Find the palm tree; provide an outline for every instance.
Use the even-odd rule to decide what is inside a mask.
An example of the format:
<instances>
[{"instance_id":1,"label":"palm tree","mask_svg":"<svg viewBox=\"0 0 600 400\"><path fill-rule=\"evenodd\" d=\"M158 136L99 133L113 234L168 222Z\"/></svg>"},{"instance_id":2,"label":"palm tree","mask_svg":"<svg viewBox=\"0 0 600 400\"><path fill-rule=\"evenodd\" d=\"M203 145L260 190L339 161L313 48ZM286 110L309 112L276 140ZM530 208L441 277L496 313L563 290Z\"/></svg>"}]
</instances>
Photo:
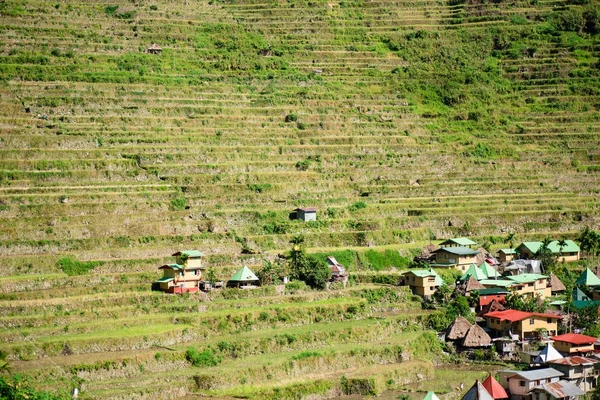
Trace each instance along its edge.
<instances>
[{"instance_id":1,"label":"palm tree","mask_svg":"<svg viewBox=\"0 0 600 400\"><path fill-rule=\"evenodd\" d=\"M504 243L508 243L511 249L513 248L513 242L516 236L515 233L511 232L512 233L509 233L505 239Z\"/></svg>"},{"instance_id":2,"label":"palm tree","mask_svg":"<svg viewBox=\"0 0 600 400\"><path fill-rule=\"evenodd\" d=\"M563 257L563 249L566 245L567 246L566 240L564 238L560 238L562 239L558 240L559 252L560 256ZM564 257L563 260L564 262Z\"/></svg>"}]
</instances>

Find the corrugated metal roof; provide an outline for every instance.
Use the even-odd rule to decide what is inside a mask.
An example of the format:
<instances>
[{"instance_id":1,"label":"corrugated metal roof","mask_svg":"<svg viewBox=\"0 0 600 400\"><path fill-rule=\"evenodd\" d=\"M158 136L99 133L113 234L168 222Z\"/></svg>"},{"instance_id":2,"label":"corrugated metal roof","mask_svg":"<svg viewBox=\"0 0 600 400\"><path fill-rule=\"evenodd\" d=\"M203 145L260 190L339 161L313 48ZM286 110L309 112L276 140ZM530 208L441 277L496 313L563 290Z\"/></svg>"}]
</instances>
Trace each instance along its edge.
<instances>
[{"instance_id":1,"label":"corrugated metal roof","mask_svg":"<svg viewBox=\"0 0 600 400\"><path fill-rule=\"evenodd\" d=\"M451 244L458 244L459 246L463 246L476 245L477 243L467 238L452 238L444 241L440 243L440 246Z\"/></svg>"},{"instance_id":2,"label":"corrugated metal roof","mask_svg":"<svg viewBox=\"0 0 600 400\"><path fill-rule=\"evenodd\" d=\"M559 380L561 381L542 384L533 388L532 391L544 391L548 393L553 397L557 399L568 397L575 397L580 396L585 394L585 392L575 385L563 380Z\"/></svg>"},{"instance_id":3,"label":"corrugated metal roof","mask_svg":"<svg viewBox=\"0 0 600 400\"><path fill-rule=\"evenodd\" d=\"M507 276L506 279L512 280L519 283L528 283L543 279L547 279L548 277L544 275L538 274L527 273L525 274L511 276Z\"/></svg>"},{"instance_id":4,"label":"corrugated metal roof","mask_svg":"<svg viewBox=\"0 0 600 400\"><path fill-rule=\"evenodd\" d=\"M486 317L497 318L501 320L506 320L511 322L515 322L519 321L536 316L539 317L557 319L561 319L562 317L557 315L544 313L525 312L523 311L509 309L509 310L491 312L484 315Z\"/></svg>"},{"instance_id":5,"label":"corrugated metal roof","mask_svg":"<svg viewBox=\"0 0 600 400\"><path fill-rule=\"evenodd\" d=\"M517 375L527 380L531 381L544 379L563 376L564 374L552 368L545 368L543 369L534 370L526 371L514 371L516 376Z\"/></svg>"},{"instance_id":6,"label":"corrugated metal roof","mask_svg":"<svg viewBox=\"0 0 600 400\"><path fill-rule=\"evenodd\" d=\"M174 256L186 255L190 258L197 258L205 256L203 255L205 254L197 250L182 250L184 251L179 251L171 255Z\"/></svg>"},{"instance_id":7,"label":"corrugated metal roof","mask_svg":"<svg viewBox=\"0 0 600 400\"><path fill-rule=\"evenodd\" d=\"M551 361L552 364L558 364L570 366L587 365L592 365L600 362L600 360L579 356L571 356L560 359Z\"/></svg>"},{"instance_id":8,"label":"corrugated metal roof","mask_svg":"<svg viewBox=\"0 0 600 400\"><path fill-rule=\"evenodd\" d=\"M443 252L441 251L446 252L457 255L476 255L480 253L480 252L464 247L443 247L432 252L432 253Z\"/></svg>"}]
</instances>

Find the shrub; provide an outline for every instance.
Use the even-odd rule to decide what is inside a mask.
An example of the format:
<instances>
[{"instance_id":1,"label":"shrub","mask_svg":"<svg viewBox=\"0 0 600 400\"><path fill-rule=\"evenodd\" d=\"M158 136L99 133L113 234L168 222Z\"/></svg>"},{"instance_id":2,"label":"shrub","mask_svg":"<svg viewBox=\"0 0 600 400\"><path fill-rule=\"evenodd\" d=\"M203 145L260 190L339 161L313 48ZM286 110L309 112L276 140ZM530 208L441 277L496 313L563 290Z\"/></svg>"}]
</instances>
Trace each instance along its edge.
<instances>
[{"instance_id":1,"label":"shrub","mask_svg":"<svg viewBox=\"0 0 600 400\"><path fill-rule=\"evenodd\" d=\"M101 265L101 262L93 261L84 262L68 257L64 257L57 262L57 266L65 273L70 276L81 275L86 274L90 270L94 269L96 266Z\"/></svg>"},{"instance_id":2,"label":"shrub","mask_svg":"<svg viewBox=\"0 0 600 400\"><path fill-rule=\"evenodd\" d=\"M185 356L187 361L189 361L192 365L197 367L202 366L209 367L218 365L222 360L222 358L214 354L213 350L210 347L200 352L190 346L186 352Z\"/></svg>"},{"instance_id":3,"label":"shrub","mask_svg":"<svg viewBox=\"0 0 600 400\"><path fill-rule=\"evenodd\" d=\"M351 205L349 208L350 211L355 211L366 208L367 206L367 204L361 201L360 201Z\"/></svg>"},{"instance_id":4,"label":"shrub","mask_svg":"<svg viewBox=\"0 0 600 400\"><path fill-rule=\"evenodd\" d=\"M298 120L298 115L295 113L291 113L285 116L285 122L297 122Z\"/></svg>"},{"instance_id":5,"label":"shrub","mask_svg":"<svg viewBox=\"0 0 600 400\"><path fill-rule=\"evenodd\" d=\"M172 199L170 203L171 209L171 210L176 211L181 211L186 209L187 205L187 199L184 197L179 197Z\"/></svg>"}]
</instances>

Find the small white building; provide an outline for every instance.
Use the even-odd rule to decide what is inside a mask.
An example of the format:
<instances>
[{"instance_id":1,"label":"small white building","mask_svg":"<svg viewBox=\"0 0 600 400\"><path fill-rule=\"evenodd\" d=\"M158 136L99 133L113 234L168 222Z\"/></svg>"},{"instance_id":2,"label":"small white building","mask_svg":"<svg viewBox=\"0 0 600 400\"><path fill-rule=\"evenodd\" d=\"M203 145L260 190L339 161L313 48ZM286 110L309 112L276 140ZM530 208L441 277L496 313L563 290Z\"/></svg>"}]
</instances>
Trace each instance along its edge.
<instances>
[{"instance_id":1,"label":"small white building","mask_svg":"<svg viewBox=\"0 0 600 400\"><path fill-rule=\"evenodd\" d=\"M296 213L296 218L303 221L307 222L308 221L316 221L317 219L317 209L312 207L307 207L303 208L299 208L295 209Z\"/></svg>"}]
</instances>

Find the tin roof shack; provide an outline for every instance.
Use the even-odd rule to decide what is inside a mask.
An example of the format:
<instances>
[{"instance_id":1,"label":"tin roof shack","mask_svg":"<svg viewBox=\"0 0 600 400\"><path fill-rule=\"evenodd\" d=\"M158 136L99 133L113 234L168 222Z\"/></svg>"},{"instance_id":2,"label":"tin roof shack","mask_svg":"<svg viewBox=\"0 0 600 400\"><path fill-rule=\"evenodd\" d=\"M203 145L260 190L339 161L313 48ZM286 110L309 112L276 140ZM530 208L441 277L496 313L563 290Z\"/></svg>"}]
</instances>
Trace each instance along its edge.
<instances>
[{"instance_id":1,"label":"tin roof shack","mask_svg":"<svg viewBox=\"0 0 600 400\"><path fill-rule=\"evenodd\" d=\"M482 385L491 396L495 400L504 399L508 399L508 395L506 391L496 380L490 372L488 377L482 383Z\"/></svg>"},{"instance_id":2,"label":"tin roof shack","mask_svg":"<svg viewBox=\"0 0 600 400\"><path fill-rule=\"evenodd\" d=\"M412 293L425 298L430 298L443 283L441 277L432 269L427 270L411 270L402 274L402 279L401 284L408 285Z\"/></svg>"},{"instance_id":3,"label":"tin roof shack","mask_svg":"<svg viewBox=\"0 0 600 400\"><path fill-rule=\"evenodd\" d=\"M480 252L464 247L444 247L431 252L435 255L435 262L429 265L433 266L449 268L455 268L461 271L465 272L470 265L477 262L477 256Z\"/></svg>"},{"instance_id":4,"label":"tin roof shack","mask_svg":"<svg viewBox=\"0 0 600 400\"><path fill-rule=\"evenodd\" d=\"M499 377L499 382L502 387L510 393L510 400L524 400L529 398L529 394L534 387L547 383L558 382L563 373L551 368L542 369L527 371L504 370L498 371Z\"/></svg>"},{"instance_id":5,"label":"tin roof shack","mask_svg":"<svg viewBox=\"0 0 600 400\"><path fill-rule=\"evenodd\" d=\"M549 362L549 366L563 373L563 379L577 386L585 392L592 390L596 385L598 374L598 370L595 368L596 364L600 363L600 360L579 356L572 356L550 361Z\"/></svg>"},{"instance_id":6,"label":"tin roof shack","mask_svg":"<svg viewBox=\"0 0 600 400\"><path fill-rule=\"evenodd\" d=\"M497 336L510 336L514 333L524 340L537 339L539 335L538 332L543 330L547 331L550 335L554 335L557 331L557 321L563 317L552 314L528 312L508 309L509 310L490 312L484 315L486 319L488 328L494 331Z\"/></svg>"},{"instance_id":7,"label":"tin roof shack","mask_svg":"<svg viewBox=\"0 0 600 400\"><path fill-rule=\"evenodd\" d=\"M186 251L175 252L172 256L176 257L176 263L164 265L158 268L163 270L163 277L155 282L157 289L170 293L198 292L199 283L202 279L202 275L201 270L205 268L203 260L204 254L196 250L184 250Z\"/></svg>"},{"instance_id":8,"label":"tin roof shack","mask_svg":"<svg viewBox=\"0 0 600 400\"><path fill-rule=\"evenodd\" d=\"M441 248L442 247L462 247L471 248L471 246L473 246L477 245L477 243L467 238L452 238L444 241L440 243Z\"/></svg>"},{"instance_id":9,"label":"tin roof shack","mask_svg":"<svg viewBox=\"0 0 600 400\"><path fill-rule=\"evenodd\" d=\"M226 287L231 288L236 288L249 289L258 287L259 283L259 278L245 265L237 271L227 282Z\"/></svg>"},{"instance_id":10,"label":"tin roof shack","mask_svg":"<svg viewBox=\"0 0 600 400\"><path fill-rule=\"evenodd\" d=\"M472 277L478 281L484 280L488 278L486 274L479 268L474 264L471 264L466 271L459 279L459 281L466 281L470 278Z\"/></svg>"},{"instance_id":11,"label":"tin roof shack","mask_svg":"<svg viewBox=\"0 0 600 400\"><path fill-rule=\"evenodd\" d=\"M346 283L348 279L348 275L346 272L346 268L341 264L332 256L327 256L326 262L329 267L331 274L331 282L342 282Z\"/></svg>"},{"instance_id":12,"label":"tin roof shack","mask_svg":"<svg viewBox=\"0 0 600 400\"><path fill-rule=\"evenodd\" d=\"M556 360L562 359L563 357L554 347L551 343L547 343L546 347L540 351L538 355L533 359L533 363L538 364L544 364L552 362ZM560 369L556 368L558 370L562 372Z\"/></svg>"},{"instance_id":13,"label":"tin roof shack","mask_svg":"<svg viewBox=\"0 0 600 400\"><path fill-rule=\"evenodd\" d=\"M586 354L594 351L594 345L598 340L597 338L581 334L573 333L561 334L563 335L554 336L550 339L555 340L554 345L558 351L565 355Z\"/></svg>"},{"instance_id":14,"label":"tin roof shack","mask_svg":"<svg viewBox=\"0 0 600 400\"><path fill-rule=\"evenodd\" d=\"M557 382L545 383L535 387L531 392L531 396L532 400L575 400L586 393L580 388L564 380L561 380Z\"/></svg>"},{"instance_id":15,"label":"tin roof shack","mask_svg":"<svg viewBox=\"0 0 600 400\"><path fill-rule=\"evenodd\" d=\"M317 209L312 207L306 207L302 208L299 208L295 209L296 213L296 219L298 219L306 222L311 221L316 221L317 219Z\"/></svg>"},{"instance_id":16,"label":"tin roof shack","mask_svg":"<svg viewBox=\"0 0 600 400\"><path fill-rule=\"evenodd\" d=\"M154 42L151 46L146 49L146 52L150 54L159 54L162 52L162 48L155 43Z\"/></svg>"},{"instance_id":17,"label":"tin roof shack","mask_svg":"<svg viewBox=\"0 0 600 400\"><path fill-rule=\"evenodd\" d=\"M558 241L554 240L547 246L554 256L558 257L558 262L565 262L578 261L580 258L580 249L578 245L571 240L565 240L565 245L561 248ZM537 253L544 244L541 242L522 242L516 249L523 258L535 259Z\"/></svg>"},{"instance_id":18,"label":"tin roof shack","mask_svg":"<svg viewBox=\"0 0 600 400\"><path fill-rule=\"evenodd\" d=\"M497 256L499 261L503 263L505 263L511 261L516 257L517 253L515 249L506 248L504 249L499 249L497 252Z\"/></svg>"},{"instance_id":19,"label":"tin roof shack","mask_svg":"<svg viewBox=\"0 0 600 400\"><path fill-rule=\"evenodd\" d=\"M486 261L483 261L478 267L483 273L486 277L488 279L496 279L501 277L501 274L491 265Z\"/></svg>"}]
</instances>

